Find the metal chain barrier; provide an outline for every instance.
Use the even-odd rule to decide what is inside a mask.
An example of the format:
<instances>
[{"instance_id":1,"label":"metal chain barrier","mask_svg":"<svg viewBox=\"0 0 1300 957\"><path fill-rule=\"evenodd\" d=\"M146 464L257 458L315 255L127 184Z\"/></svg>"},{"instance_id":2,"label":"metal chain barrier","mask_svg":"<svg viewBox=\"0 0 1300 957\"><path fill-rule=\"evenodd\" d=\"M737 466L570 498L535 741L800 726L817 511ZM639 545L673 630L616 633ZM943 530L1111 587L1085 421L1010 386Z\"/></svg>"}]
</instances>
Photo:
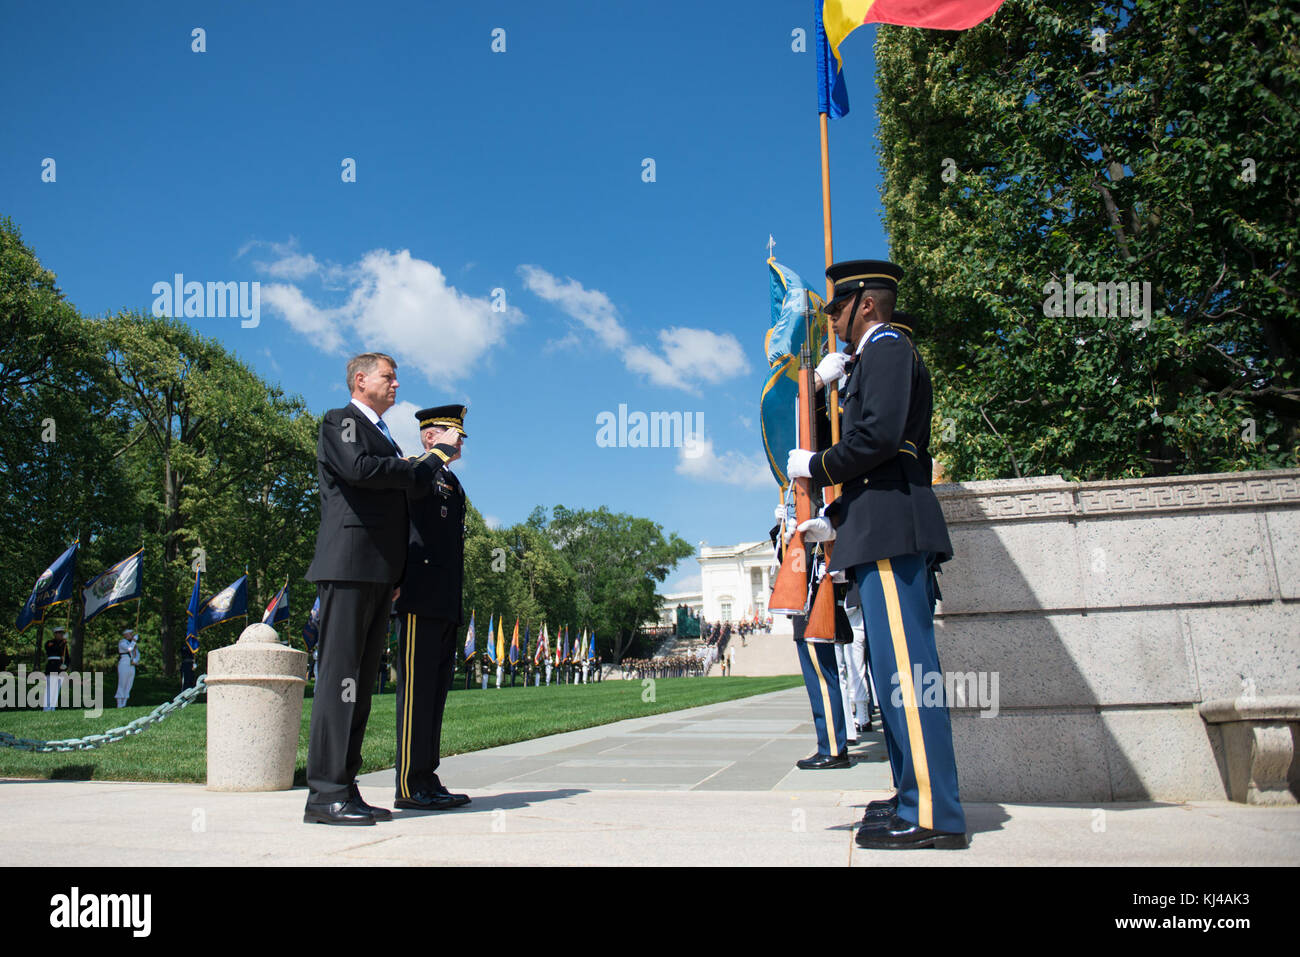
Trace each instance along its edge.
<instances>
[{"instance_id":1,"label":"metal chain barrier","mask_svg":"<svg viewBox=\"0 0 1300 957\"><path fill-rule=\"evenodd\" d=\"M49 741L18 738L5 732L0 732L0 747L8 747L17 750L35 752L62 752L92 749L139 733L151 725L162 721L170 714L187 706L206 690L206 674L197 678L195 686L182 691L171 701L158 706L148 714L132 721L126 725L97 734L92 734L81 738Z\"/></svg>"}]
</instances>

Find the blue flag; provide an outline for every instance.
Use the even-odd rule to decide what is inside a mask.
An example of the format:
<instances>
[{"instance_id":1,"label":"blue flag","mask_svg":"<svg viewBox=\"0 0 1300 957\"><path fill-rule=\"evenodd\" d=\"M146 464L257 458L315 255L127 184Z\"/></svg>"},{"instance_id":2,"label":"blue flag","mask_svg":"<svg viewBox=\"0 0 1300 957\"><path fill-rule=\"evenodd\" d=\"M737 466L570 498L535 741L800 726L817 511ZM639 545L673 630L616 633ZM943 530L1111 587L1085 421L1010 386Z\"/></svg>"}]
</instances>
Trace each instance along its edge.
<instances>
[{"instance_id":1,"label":"blue flag","mask_svg":"<svg viewBox=\"0 0 1300 957\"><path fill-rule=\"evenodd\" d=\"M309 653L313 650L317 643L319 635L320 600L318 595L313 605L303 631L303 639Z\"/></svg>"},{"instance_id":2,"label":"blue flag","mask_svg":"<svg viewBox=\"0 0 1300 957\"><path fill-rule=\"evenodd\" d=\"M17 630L21 632L32 623L43 624L47 609L70 599L74 582L76 554L79 542L75 542L63 553L38 577L31 595L19 613L16 623Z\"/></svg>"},{"instance_id":3,"label":"blue flag","mask_svg":"<svg viewBox=\"0 0 1300 957\"><path fill-rule=\"evenodd\" d=\"M244 575L215 595L205 603L196 618L197 630L200 632L219 623L247 615L247 575Z\"/></svg>"},{"instance_id":4,"label":"blue flag","mask_svg":"<svg viewBox=\"0 0 1300 957\"><path fill-rule=\"evenodd\" d=\"M199 645L197 621L201 606L200 584L201 578L201 572L196 569L196 577L187 611L187 626L186 643L192 653L198 654Z\"/></svg>"},{"instance_id":5,"label":"blue flag","mask_svg":"<svg viewBox=\"0 0 1300 957\"><path fill-rule=\"evenodd\" d=\"M818 95L819 113L827 113L829 118L839 118L849 113L849 105L844 77L838 59L832 50L823 24L823 0L813 0L815 15L815 42L817 50Z\"/></svg>"},{"instance_id":6,"label":"blue flag","mask_svg":"<svg viewBox=\"0 0 1300 957\"><path fill-rule=\"evenodd\" d=\"M493 616L490 612L488 629L487 630L487 640L485 644L485 652L489 660L493 662L496 662L495 651L495 644L493 634Z\"/></svg>"}]
</instances>

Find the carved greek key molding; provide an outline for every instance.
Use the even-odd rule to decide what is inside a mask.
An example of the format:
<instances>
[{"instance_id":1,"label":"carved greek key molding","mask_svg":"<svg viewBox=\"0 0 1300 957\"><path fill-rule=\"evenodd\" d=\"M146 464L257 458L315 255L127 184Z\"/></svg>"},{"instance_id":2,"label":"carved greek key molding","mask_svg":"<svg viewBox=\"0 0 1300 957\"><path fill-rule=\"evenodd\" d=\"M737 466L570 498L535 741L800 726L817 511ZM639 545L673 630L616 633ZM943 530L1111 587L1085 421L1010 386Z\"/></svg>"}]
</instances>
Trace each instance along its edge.
<instances>
[{"instance_id":1,"label":"carved greek key molding","mask_svg":"<svg viewBox=\"0 0 1300 957\"><path fill-rule=\"evenodd\" d=\"M1058 476L942 485L934 487L948 523L979 522L1085 517L1113 514L1184 511L1209 508L1249 508L1267 506L1300 506L1300 470L1277 470L1069 484Z\"/></svg>"}]
</instances>

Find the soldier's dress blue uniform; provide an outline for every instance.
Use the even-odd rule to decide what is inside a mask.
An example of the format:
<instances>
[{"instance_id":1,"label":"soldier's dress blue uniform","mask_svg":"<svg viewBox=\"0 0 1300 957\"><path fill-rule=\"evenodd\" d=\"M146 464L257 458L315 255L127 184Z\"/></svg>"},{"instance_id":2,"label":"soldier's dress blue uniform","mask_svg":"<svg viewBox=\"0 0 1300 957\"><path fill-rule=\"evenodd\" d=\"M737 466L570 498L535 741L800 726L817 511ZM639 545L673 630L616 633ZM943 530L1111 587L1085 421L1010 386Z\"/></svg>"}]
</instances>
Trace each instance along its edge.
<instances>
[{"instance_id":1,"label":"soldier's dress blue uniform","mask_svg":"<svg viewBox=\"0 0 1300 957\"><path fill-rule=\"evenodd\" d=\"M436 773L440 760L441 728L446 699L454 677L458 627L463 620L462 599L466 497L458 478L446 467L438 469L432 488L408 491L410 527L405 570L395 608L399 620L397 710L396 800L399 807L419 807L440 810L470 802L465 797L448 795ZM465 409L459 406L420 411L417 415L422 429L433 426L462 425ZM454 447L436 444L430 452L445 464L455 452ZM458 801L438 800L438 795L457 797Z\"/></svg>"},{"instance_id":2,"label":"soldier's dress blue uniform","mask_svg":"<svg viewBox=\"0 0 1300 957\"><path fill-rule=\"evenodd\" d=\"M916 686L916 675L941 674L934 638L935 568L953 554L941 508L931 487L932 463L928 452L933 395L928 370L913 345L906 327L884 323L868 333L842 394L841 442L812 456L808 466L814 485L841 485L841 496L826 512L838 534L829 570L848 570L857 580L882 717L897 747L898 818L912 825L947 834L966 834L960 798L947 704L925 706ZM843 286L860 277L845 274L845 263L828 270L839 298Z\"/></svg>"}]
</instances>

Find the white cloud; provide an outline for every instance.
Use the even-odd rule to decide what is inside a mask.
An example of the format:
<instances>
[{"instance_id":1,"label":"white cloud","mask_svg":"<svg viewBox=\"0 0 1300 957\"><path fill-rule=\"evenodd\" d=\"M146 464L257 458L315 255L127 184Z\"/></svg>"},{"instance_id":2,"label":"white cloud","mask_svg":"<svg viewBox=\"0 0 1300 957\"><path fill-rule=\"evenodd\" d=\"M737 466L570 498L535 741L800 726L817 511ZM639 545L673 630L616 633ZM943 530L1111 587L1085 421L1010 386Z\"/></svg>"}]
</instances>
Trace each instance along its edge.
<instances>
[{"instance_id":1,"label":"white cloud","mask_svg":"<svg viewBox=\"0 0 1300 957\"><path fill-rule=\"evenodd\" d=\"M343 333L345 324L338 310L321 309L309 300L296 286L278 283L261 286L260 292L263 304L275 312L279 312L298 333L311 340L321 350L327 352L339 352L343 345Z\"/></svg>"},{"instance_id":2,"label":"white cloud","mask_svg":"<svg viewBox=\"0 0 1300 957\"><path fill-rule=\"evenodd\" d=\"M659 332L663 356L656 355L644 346L634 346L624 354L624 362L631 371L643 373L655 384L680 388L695 392L700 384L727 380L749 369L741 344L730 334L721 335L709 330L673 327Z\"/></svg>"},{"instance_id":3,"label":"white cloud","mask_svg":"<svg viewBox=\"0 0 1300 957\"><path fill-rule=\"evenodd\" d=\"M267 244L276 258L272 261L254 263L257 268L273 277L298 280L315 278L328 288L332 282L350 291L345 303L331 307L318 304L295 283L272 283L262 288L263 301L323 352L346 354L374 350L389 352L399 361L399 378L418 374L431 384L448 385L469 377L491 349L503 341L507 327L525 318L516 307L494 312L490 297L476 298L454 288L435 264L410 256L409 250L372 250L350 267L318 262L313 255L297 252L295 240L285 244Z\"/></svg>"},{"instance_id":4,"label":"white cloud","mask_svg":"<svg viewBox=\"0 0 1300 957\"><path fill-rule=\"evenodd\" d=\"M587 288L572 278L559 279L540 267L524 264L518 268L526 288L541 298L554 304L594 335L601 345L620 353L626 367L631 371L643 375L654 384L697 393L703 383L725 380L748 370L748 363L743 349L734 336L701 329L673 327L658 332L661 352L631 342L629 334L619 318L617 309L605 293ZM560 345L580 342L582 338L569 335Z\"/></svg>"},{"instance_id":5,"label":"white cloud","mask_svg":"<svg viewBox=\"0 0 1300 957\"><path fill-rule=\"evenodd\" d=\"M756 488L775 483L764 456L758 455L747 455L734 451L729 451L719 454L715 451L712 439L706 439L694 441L691 447L684 447L679 453L679 460L675 470L679 474L698 479L749 488Z\"/></svg>"},{"instance_id":6,"label":"white cloud","mask_svg":"<svg viewBox=\"0 0 1300 957\"><path fill-rule=\"evenodd\" d=\"M490 529L499 529L501 526L501 521L497 516L491 515L484 515L484 521L486 526Z\"/></svg>"},{"instance_id":7,"label":"white cloud","mask_svg":"<svg viewBox=\"0 0 1300 957\"><path fill-rule=\"evenodd\" d=\"M628 341L628 335L617 316L617 311L610 299L600 290L588 290L575 280L568 278L562 281L541 268L530 265L521 265L518 270L527 289L546 301L557 304L565 312L595 334L603 345L611 349L622 349Z\"/></svg>"}]
</instances>

